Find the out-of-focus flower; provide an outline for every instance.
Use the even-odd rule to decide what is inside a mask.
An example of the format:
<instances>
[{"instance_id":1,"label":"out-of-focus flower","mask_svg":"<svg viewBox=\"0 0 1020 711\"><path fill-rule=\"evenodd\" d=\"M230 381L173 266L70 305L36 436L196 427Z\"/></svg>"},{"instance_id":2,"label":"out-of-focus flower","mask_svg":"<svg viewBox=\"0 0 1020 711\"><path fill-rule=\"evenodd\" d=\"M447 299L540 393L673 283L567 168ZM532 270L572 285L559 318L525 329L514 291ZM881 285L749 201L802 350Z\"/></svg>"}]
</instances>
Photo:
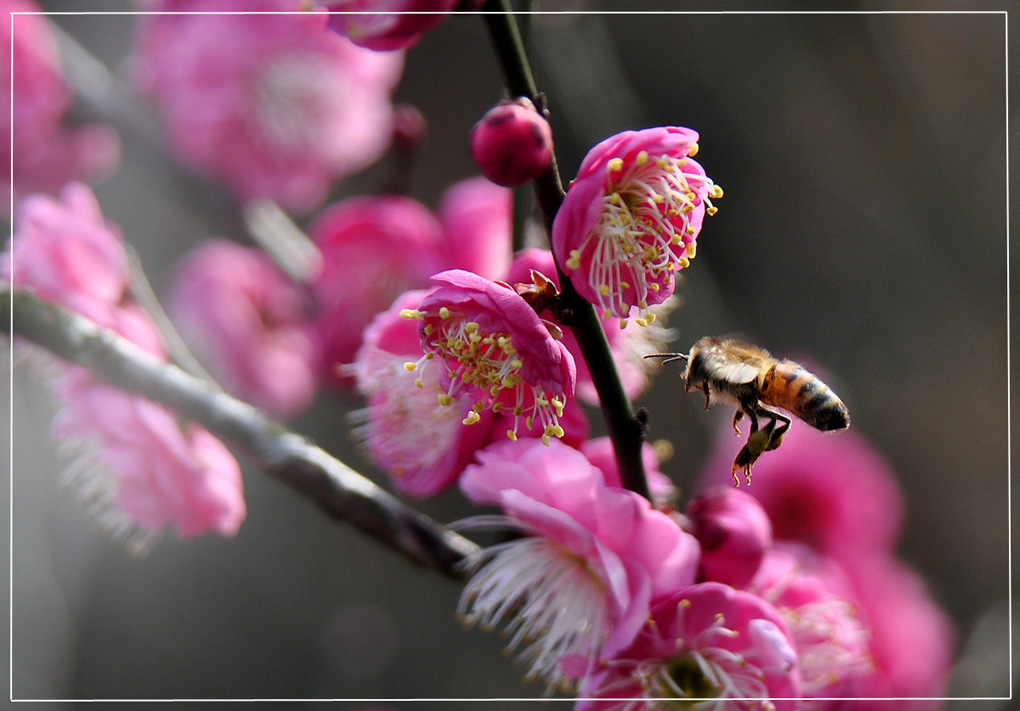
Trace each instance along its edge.
<instances>
[{"instance_id":1,"label":"out-of-focus flower","mask_svg":"<svg viewBox=\"0 0 1020 711\"><path fill-rule=\"evenodd\" d=\"M842 570L832 561L820 558L803 547L787 546L786 549L768 550L749 589L774 605L786 622L797 651L805 697L841 697L855 695L862 681L875 670L870 648L871 632L861 620L857 606L841 595L847 584ZM844 708L839 701L828 702L816 701L809 707L820 711L824 708ZM805 563L811 566L811 570L804 568Z\"/></svg>"},{"instance_id":2,"label":"out-of-focus flower","mask_svg":"<svg viewBox=\"0 0 1020 711\"><path fill-rule=\"evenodd\" d=\"M165 525L175 523L180 537L192 537L209 529L228 536L236 532L245 514L239 467L224 445L203 429L192 425L183 430L172 412L145 399L99 383L87 371L70 366L60 372L55 389L62 406L53 431L70 457L67 482L85 499L101 526L116 536L144 549ZM8 248L14 258L13 276L7 270L11 254L4 254L4 278L13 279L13 284L77 312L128 339L153 356L166 359L166 348L151 318L129 297L127 258L118 228L105 222L95 196L82 184L69 184L61 193L62 202L43 196L27 197L16 209L15 234Z\"/></svg>"},{"instance_id":3,"label":"out-of-focus flower","mask_svg":"<svg viewBox=\"0 0 1020 711\"><path fill-rule=\"evenodd\" d=\"M328 27L346 37L359 46L374 50L384 51L406 48L416 43L424 32L430 30L443 21L456 4L458 0L316 0L316 4L323 7L330 12Z\"/></svg>"},{"instance_id":4,"label":"out-of-focus flower","mask_svg":"<svg viewBox=\"0 0 1020 711\"><path fill-rule=\"evenodd\" d=\"M634 399L642 393L650 382L650 370L654 361L643 358L647 354L661 352L674 335L664 326L665 316L676 306L676 300L672 298L648 309L657 317L650 320L645 328L620 329L613 317L603 316L602 323L625 392L629 398ZM530 248L522 250L516 254L507 274L503 279L509 283L530 283L530 271L535 270L546 276L559 288L559 280L552 254L547 250ZM598 398L591 375L576 340L569 329L563 329L563 342L574 357L577 367L577 396L591 405L598 405Z\"/></svg>"},{"instance_id":5,"label":"out-of-focus flower","mask_svg":"<svg viewBox=\"0 0 1020 711\"><path fill-rule=\"evenodd\" d=\"M620 488L622 484L612 442L609 437L601 437L583 442L578 449L601 471L608 486ZM642 448L642 459L650 491L657 502L668 502L675 496L676 490L671 480L659 470L659 457L654 445L646 442Z\"/></svg>"},{"instance_id":6,"label":"out-of-focus flower","mask_svg":"<svg viewBox=\"0 0 1020 711\"><path fill-rule=\"evenodd\" d=\"M861 436L850 431L831 437L794 420L781 446L757 462L754 486L747 491L759 501L773 523L775 539L807 543L823 554L842 560L845 556L873 550L891 550L899 532L903 515L903 504L893 474L881 457ZM732 428L727 420L705 467L700 488L713 484L724 484L730 477L732 450Z\"/></svg>"},{"instance_id":7,"label":"out-of-focus flower","mask_svg":"<svg viewBox=\"0 0 1020 711\"><path fill-rule=\"evenodd\" d=\"M935 709L939 701L924 700L905 702L892 700L907 697L927 697L936 699L945 694L953 658L954 634L952 626L945 614L933 600L922 579L888 553L861 551L858 555L845 557L840 561L850 583L849 598L857 604L862 621L872 631L869 646L875 669L873 673L859 679L851 695L887 699L883 702L874 702L872 707L881 711Z\"/></svg>"},{"instance_id":8,"label":"out-of-focus flower","mask_svg":"<svg viewBox=\"0 0 1020 711\"><path fill-rule=\"evenodd\" d=\"M85 371L76 369L66 372L56 392L64 404L54 424L54 434L59 438L95 448L106 470L90 472L91 480L72 483L80 490L109 491L119 512L153 534L172 522L181 538L190 538L210 530L225 536L235 535L245 516L242 482L238 463L222 443L201 427L190 425L182 429L173 413L157 404L98 382ZM117 513L106 509L99 516L121 518ZM98 481L97 476L113 480Z\"/></svg>"},{"instance_id":9,"label":"out-of-focus flower","mask_svg":"<svg viewBox=\"0 0 1020 711\"><path fill-rule=\"evenodd\" d=\"M514 425L507 434L515 439L520 419L530 429L537 424L542 428L544 441L565 434L558 421L567 399L573 397L575 382L575 365L572 357L560 341L553 337L532 308L510 287L462 270L448 270L432 277L440 285L428 293L417 309L404 312L407 317L419 320L418 330L425 354L415 367L422 367L435 356L444 393L441 400L447 404L465 397L473 400L475 414L489 407L497 413L505 409L514 416Z\"/></svg>"},{"instance_id":10,"label":"out-of-focus flower","mask_svg":"<svg viewBox=\"0 0 1020 711\"><path fill-rule=\"evenodd\" d=\"M123 299L129 280L128 263L119 229L104 220L99 204L90 189L79 183L71 183L64 187L58 199L43 195L33 195L20 202L15 213L16 232L0 265L0 275L16 287L30 290L42 298L66 307L88 317L103 326L110 327L114 319L112 311ZM11 253L13 253L13 274L11 270Z\"/></svg>"},{"instance_id":11,"label":"out-of-focus flower","mask_svg":"<svg viewBox=\"0 0 1020 711\"><path fill-rule=\"evenodd\" d=\"M171 312L183 334L201 355L205 356L215 378L229 391L258 406L280 415L290 415L306 407L313 398L319 369L318 352L304 294L265 253L223 240L210 240L191 253L174 274L170 298Z\"/></svg>"},{"instance_id":12,"label":"out-of-focus flower","mask_svg":"<svg viewBox=\"0 0 1020 711\"><path fill-rule=\"evenodd\" d=\"M560 661L567 655L594 661L599 653L609 654L629 645L647 620L652 600L693 582L698 560L698 543L666 515L653 509L647 500L632 492L605 486L600 472L579 452L555 440L545 447L533 440L497 443L477 454L479 464L467 466L459 485L472 501L499 505L505 514L504 523L523 530L525 536L485 549L470 562L477 569L465 589L458 609L468 622L492 628L508 617L509 649L525 645L520 657L529 665L528 677L544 677L551 685L564 681Z\"/></svg>"},{"instance_id":13,"label":"out-of-focus flower","mask_svg":"<svg viewBox=\"0 0 1020 711\"><path fill-rule=\"evenodd\" d=\"M550 166L553 150L553 136L548 122L538 112L530 100L522 97L512 101L504 101L488 111L472 129L470 137L470 149L473 159L486 177L497 184L509 187L523 184L539 176Z\"/></svg>"},{"instance_id":14,"label":"out-of-focus flower","mask_svg":"<svg viewBox=\"0 0 1020 711\"><path fill-rule=\"evenodd\" d=\"M715 486L702 492L688 503L685 513L690 526L686 529L698 539L702 549L701 578L726 584L736 588L743 588L751 581L772 544L772 525L767 515L755 498L731 487Z\"/></svg>"},{"instance_id":15,"label":"out-of-focus flower","mask_svg":"<svg viewBox=\"0 0 1020 711\"><path fill-rule=\"evenodd\" d=\"M338 385L346 384L336 371L337 365L351 362L362 339L362 331L375 315L387 309L400 294L407 290L428 286L430 276L440 270L445 252L441 226L435 216L424 206L409 198L397 196L353 198L331 206L314 220L309 229L309 234L321 251L323 264L320 275L313 285L317 306L318 327L323 348L324 375Z\"/></svg>"},{"instance_id":16,"label":"out-of-focus flower","mask_svg":"<svg viewBox=\"0 0 1020 711\"><path fill-rule=\"evenodd\" d=\"M699 708L698 700L707 701L706 708L771 710L796 708L801 684L793 640L777 610L762 598L715 582L706 582L675 592L654 604L648 622L632 645L598 666L596 672L582 683L579 696L593 698L579 700L575 707L579 711L641 710L666 711L678 703L667 699L691 699L692 708Z\"/></svg>"},{"instance_id":17,"label":"out-of-focus flower","mask_svg":"<svg viewBox=\"0 0 1020 711\"><path fill-rule=\"evenodd\" d=\"M552 232L552 245L557 259L582 297L598 306L601 312L625 320L636 307L639 325L649 320L648 306L663 302L675 289L675 272L686 267L695 254L697 237L706 212L714 212L709 199L721 197L722 191L715 186L692 156L697 152L697 132L674 126L623 132L600 142L587 154L556 216Z\"/></svg>"},{"instance_id":18,"label":"out-of-focus flower","mask_svg":"<svg viewBox=\"0 0 1020 711\"><path fill-rule=\"evenodd\" d=\"M179 10L219 14L149 14L141 18L135 61L138 88L153 97L162 114L168 139L178 158L203 173L224 181L240 199L269 198L292 210L308 210L323 201L333 181L363 169L382 156L392 137L393 111L390 96L402 70L402 54L368 51L327 30L325 13L301 12L302 0L251 0L241 8L232 0L168 0L152 5L155 11ZM256 12L294 12L298 13L265 15ZM251 14L224 14L241 10Z\"/></svg>"},{"instance_id":19,"label":"out-of-focus flower","mask_svg":"<svg viewBox=\"0 0 1020 711\"><path fill-rule=\"evenodd\" d=\"M472 411L470 402L463 402L455 406L442 406L438 398L444 391L440 385L438 370L428 369L417 377L403 366L406 362L420 358L423 354L416 323L400 316L402 310L417 308L426 291L410 291L398 297L390 309L376 316L365 330L364 341L353 364L344 369L354 375L359 392L367 398L367 408L357 415L361 422L356 432L377 464L390 474L396 486L406 493L420 497L432 496L450 486L472 459L475 451L492 438L493 416L486 412L468 428L461 423Z\"/></svg>"},{"instance_id":20,"label":"out-of-focus flower","mask_svg":"<svg viewBox=\"0 0 1020 711\"><path fill-rule=\"evenodd\" d=\"M460 181L449 187L442 195L436 212L444 230L446 245L446 267L468 270L491 280L503 279L509 266L512 250L512 191L494 184L481 176Z\"/></svg>"},{"instance_id":21,"label":"out-of-focus flower","mask_svg":"<svg viewBox=\"0 0 1020 711\"><path fill-rule=\"evenodd\" d=\"M72 99L72 94L64 80L57 44L45 16L37 5L29 0L0 0L0 15L11 18L0 29L3 56L13 62L0 75L0 91L10 102L0 118L0 159L13 169L15 201L37 190L52 193L72 179L96 179L114 166L119 158L119 141L112 129L95 125L70 129L61 126L62 118ZM5 172L3 192L10 192L10 175ZM11 12L40 13L10 16Z\"/></svg>"}]
</instances>

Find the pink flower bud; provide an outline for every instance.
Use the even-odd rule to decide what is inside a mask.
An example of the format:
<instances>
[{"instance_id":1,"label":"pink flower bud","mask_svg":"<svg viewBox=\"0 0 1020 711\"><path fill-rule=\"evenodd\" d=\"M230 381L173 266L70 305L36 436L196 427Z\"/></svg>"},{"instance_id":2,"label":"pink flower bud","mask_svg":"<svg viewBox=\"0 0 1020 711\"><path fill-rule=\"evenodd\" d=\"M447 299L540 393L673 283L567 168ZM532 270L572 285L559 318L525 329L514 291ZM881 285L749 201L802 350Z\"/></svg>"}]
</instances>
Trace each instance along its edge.
<instances>
[{"instance_id":1,"label":"pink flower bud","mask_svg":"<svg viewBox=\"0 0 1020 711\"><path fill-rule=\"evenodd\" d=\"M767 515L755 497L730 487L716 486L705 490L688 504L686 511L690 524L690 531L702 545L701 574L703 579L721 582L740 589L752 580L772 542L772 525Z\"/></svg>"},{"instance_id":2,"label":"pink flower bud","mask_svg":"<svg viewBox=\"0 0 1020 711\"><path fill-rule=\"evenodd\" d=\"M508 187L522 184L535 178L549 167L553 149L552 132L548 123L537 111L532 103L526 98L519 98L512 102L505 101L490 110L473 128L470 139L471 154L485 176L494 182Z\"/></svg>"}]
</instances>

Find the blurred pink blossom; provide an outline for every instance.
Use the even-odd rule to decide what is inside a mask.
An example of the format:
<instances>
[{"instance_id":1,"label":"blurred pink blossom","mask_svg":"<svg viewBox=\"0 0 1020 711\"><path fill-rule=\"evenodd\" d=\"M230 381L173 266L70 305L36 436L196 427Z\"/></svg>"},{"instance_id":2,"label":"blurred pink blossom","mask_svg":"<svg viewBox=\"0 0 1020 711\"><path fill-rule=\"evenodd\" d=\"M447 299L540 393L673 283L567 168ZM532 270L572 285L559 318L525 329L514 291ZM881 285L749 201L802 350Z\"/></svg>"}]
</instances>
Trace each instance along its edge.
<instances>
[{"instance_id":1,"label":"blurred pink blossom","mask_svg":"<svg viewBox=\"0 0 1020 711\"><path fill-rule=\"evenodd\" d=\"M351 362L362 340L362 331L376 314L386 310L399 295L407 290L427 287L432 274L440 270L445 250L441 225L428 208L409 198L398 196L366 196L345 200L326 209L310 225L309 234L322 253L322 270L312 286L317 304L317 325L322 343L324 376L336 385L346 385L336 366Z\"/></svg>"},{"instance_id":2,"label":"blurred pink blossom","mask_svg":"<svg viewBox=\"0 0 1020 711\"><path fill-rule=\"evenodd\" d=\"M462 180L447 188L441 197L437 211L444 232L446 256L444 266L468 270L488 279L503 279L510 264L512 249L512 191L494 184L482 176Z\"/></svg>"},{"instance_id":3,"label":"blurred pink blossom","mask_svg":"<svg viewBox=\"0 0 1020 711\"><path fill-rule=\"evenodd\" d=\"M379 53L357 47L324 27L328 16L320 12L301 12L302 0L250 0L242 5L232 0L167 0L152 4L155 11L180 10L211 13L292 11L296 14L149 14L141 18L136 46L135 75L140 90L152 96L162 115L168 139L178 158L198 171L225 182L240 199L269 198L297 211L309 210L323 201L332 181L363 169L381 157L390 142L393 128L393 110L390 97L402 71L402 53Z\"/></svg>"},{"instance_id":4,"label":"blurred pink blossom","mask_svg":"<svg viewBox=\"0 0 1020 711\"><path fill-rule=\"evenodd\" d=\"M512 616L506 627L512 650L524 643L521 659L530 666L528 677L542 677L552 685L562 680L561 659L568 655L593 660L598 653L609 654L629 645L646 622L653 599L693 583L698 563L698 543L665 514L653 509L647 500L632 492L605 486L601 473L581 453L555 440L544 446L534 440L497 443L478 453L478 464L468 466L460 480L461 489L473 502L495 504L503 510L507 523L523 530L525 536L483 550L473 562L481 566L466 586L458 609L468 622L491 627Z\"/></svg>"},{"instance_id":5,"label":"blurred pink blossom","mask_svg":"<svg viewBox=\"0 0 1020 711\"><path fill-rule=\"evenodd\" d=\"M670 709L673 704L659 699L690 698L693 705L698 699L717 700L717 704L705 707L725 709L790 710L798 708L801 681L793 641L784 621L774 607L760 597L711 581L674 592L654 603L649 619L632 645L597 666L593 675L583 681L579 693L580 699L575 707L579 711L609 711L613 709ZM641 699L630 704L618 699Z\"/></svg>"},{"instance_id":6,"label":"blurred pink blossom","mask_svg":"<svg viewBox=\"0 0 1020 711\"><path fill-rule=\"evenodd\" d=\"M772 522L776 539L803 542L839 560L862 551L891 549L899 533L903 516L903 505L893 472L879 454L863 437L851 430L832 437L794 420L780 447L762 457L756 465L754 484L748 490L762 505ZM728 418L703 471L700 488L713 484L724 484L730 477L733 442L733 431Z\"/></svg>"},{"instance_id":7,"label":"blurred pink blossom","mask_svg":"<svg viewBox=\"0 0 1020 711\"><path fill-rule=\"evenodd\" d=\"M685 528L700 541L702 551L700 579L719 582L738 588L744 588L755 575L772 543L772 524L755 497L727 486L713 486L703 491L688 503L685 513L689 525Z\"/></svg>"},{"instance_id":8,"label":"blurred pink blossom","mask_svg":"<svg viewBox=\"0 0 1020 711\"><path fill-rule=\"evenodd\" d=\"M847 587L845 573L835 562L815 555L803 546L780 544L779 548L766 552L757 575L747 588L773 604L787 624L797 651L805 697L872 696L860 692L862 682L876 671L871 651L872 631L866 627L855 604L845 597ZM843 701L819 701L812 702L810 709L844 709Z\"/></svg>"},{"instance_id":9,"label":"blurred pink blossom","mask_svg":"<svg viewBox=\"0 0 1020 711\"><path fill-rule=\"evenodd\" d=\"M0 52L13 63L0 73L0 91L11 103L0 114L0 142L3 165L12 165L14 180L14 199L18 200L31 192L55 192L71 179L96 179L114 167L119 158L119 140L114 130L98 125L70 128L60 125L73 96L64 79L56 40L44 14L8 15L12 12L41 13L41 9L31 0L0 0L0 15L9 18L0 30L3 40ZM10 174L5 171L3 192L10 192Z\"/></svg>"},{"instance_id":10,"label":"blurred pink blossom","mask_svg":"<svg viewBox=\"0 0 1020 711\"><path fill-rule=\"evenodd\" d=\"M406 48L417 42L422 34L442 22L459 0L316 0L316 5L325 7L330 13L328 24L330 28L362 47L382 51Z\"/></svg>"},{"instance_id":11,"label":"blurred pink blossom","mask_svg":"<svg viewBox=\"0 0 1020 711\"><path fill-rule=\"evenodd\" d=\"M208 530L233 536L244 517L245 511L239 467L224 445L202 428L192 425L183 430L175 414L152 402L101 383L83 369L67 365L58 376L55 391L62 404L53 433L76 458L68 467L70 482L95 510L100 524L117 535L133 537L128 531L138 526L152 534L174 522L181 537L191 537ZM164 360L167 356L163 340L151 318L130 298L127 256L117 227L105 221L95 196L85 185L71 183L62 190L60 201L40 194L24 199L15 210L15 233L2 262L3 276L10 280L10 257L14 259L13 285L79 313L126 338L151 355Z\"/></svg>"},{"instance_id":12,"label":"blurred pink blossom","mask_svg":"<svg viewBox=\"0 0 1020 711\"><path fill-rule=\"evenodd\" d=\"M555 339L529 304L506 284L493 282L463 270L448 270L432 276L439 285L426 295L417 309L404 312L407 317L416 319L425 354L417 364L418 368L437 367L446 405L463 397L475 403L475 413L488 409L514 415L513 426L506 434L514 440L521 422L529 429L538 425L543 431L542 441L563 436L564 431L558 421L567 400L573 397L575 382L575 365L572 357L560 341Z\"/></svg>"},{"instance_id":13,"label":"blurred pink blossom","mask_svg":"<svg viewBox=\"0 0 1020 711\"><path fill-rule=\"evenodd\" d=\"M0 275L14 286L32 291L42 298L83 314L103 326L111 327L114 320L113 310L123 299L129 283L128 263L119 228L104 220L100 207L92 191L81 183L70 183L61 190L59 199L39 194L27 197L18 204L15 213L15 234L0 265Z\"/></svg>"},{"instance_id":14,"label":"blurred pink blossom","mask_svg":"<svg viewBox=\"0 0 1020 711\"><path fill-rule=\"evenodd\" d=\"M696 239L706 212L713 212L709 198L721 197L721 191L692 157L697 151L698 133L681 127L661 127L616 134L593 147L584 159L557 215L552 230L552 245L558 261L581 296L599 307L600 313L626 319L636 307L639 325L648 319L648 306L663 302L675 289L675 272L686 267L695 254Z\"/></svg>"},{"instance_id":15,"label":"blurred pink blossom","mask_svg":"<svg viewBox=\"0 0 1020 711\"><path fill-rule=\"evenodd\" d=\"M634 399L644 392L650 381L650 371L655 361L642 358L648 354L661 352L672 338L673 333L664 327L665 315L675 306L675 301L671 300L650 308L650 312L658 316L643 328L619 328L617 320L611 316L602 318L602 324L625 392L629 398ZM560 283L551 251L535 248L527 248L516 253L507 274L501 278L511 284L531 282L530 270L534 269L547 277L559 288ZM588 404L598 405L598 397L589 371L576 340L571 331L565 328L563 332L563 343L574 357L577 368L577 396Z\"/></svg>"},{"instance_id":16,"label":"blurred pink blossom","mask_svg":"<svg viewBox=\"0 0 1020 711\"><path fill-rule=\"evenodd\" d=\"M54 433L58 438L90 441L97 448L99 457L115 475L115 505L135 523L151 531L158 531L172 522L181 538L190 538L210 530L229 537L236 533L245 516L240 470L237 462L223 444L204 429L196 425L180 426L175 415L160 405L98 382L86 371L75 369L67 372L58 385L57 393L64 404L54 424ZM97 483L93 481L82 485L96 487Z\"/></svg>"},{"instance_id":17,"label":"blurred pink blossom","mask_svg":"<svg viewBox=\"0 0 1020 711\"><path fill-rule=\"evenodd\" d=\"M275 414L286 416L298 412L310 403L314 395L319 369L317 344L313 336L309 299L264 252L219 239L204 242L180 264L173 275L169 306L177 326L199 354L203 355L215 378L230 392Z\"/></svg>"}]
</instances>

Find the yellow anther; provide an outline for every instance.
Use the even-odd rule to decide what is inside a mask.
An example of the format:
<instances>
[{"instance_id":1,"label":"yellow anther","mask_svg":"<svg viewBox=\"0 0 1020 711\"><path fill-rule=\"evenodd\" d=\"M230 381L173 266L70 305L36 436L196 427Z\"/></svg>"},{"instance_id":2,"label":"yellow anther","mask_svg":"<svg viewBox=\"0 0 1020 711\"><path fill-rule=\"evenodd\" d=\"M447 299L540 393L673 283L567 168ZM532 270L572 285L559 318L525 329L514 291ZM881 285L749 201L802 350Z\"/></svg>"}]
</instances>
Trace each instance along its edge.
<instances>
[{"instance_id":1,"label":"yellow anther","mask_svg":"<svg viewBox=\"0 0 1020 711\"><path fill-rule=\"evenodd\" d=\"M403 365L404 369L409 372L413 371L417 369L417 362L405 362Z\"/></svg>"},{"instance_id":2,"label":"yellow anther","mask_svg":"<svg viewBox=\"0 0 1020 711\"><path fill-rule=\"evenodd\" d=\"M697 247L694 241L686 246L686 252L687 256L691 259L695 258L696 254Z\"/></svg>"},{"instance_id":3,"label":"yellow anther","mask_svg":"<svg viewBox=\"0 0 1020 711\"><path fill-rule=\"evenodd\" d=\"M527 428L530 429L533 427L533 417L530 415L525 418L525 423Z\"/></svg>"},{"instance_id":4,"label":"yellow anther","mask_svg":"<svg viewBox=\"0 0 1020 711\"><path fill-rule=\"evenodd\" d=\"M517 436L513 429L508 429L506 434L508 438L512 441L517 441Z\"/></svg>"},{"instance_id":5,"label":"yellow anther","mask_svg":"<svg viewBox=\"0 0 1020 711\"><path fill-rule=\"evenodd\" d=\"M523 367L523 362L519 358L515 358L510 361L511 368L512 367L515 369L519 369Z\"/></svg>"},{"instance_id":6,"label":"yellow anther","mask_svg":"<svg viewBox=\"0 0 1020 711\"><path fill-rule=\"evenodd\" d=\"M669 241L672 246L678 246L683 243L682 237L679 233L674 233Z\"/></svg>"},{"instance_id":7,"label":"yellow anther","mask_svg":"<svg viewBox=\"0 0 1020 711\"><path fill-rule=\"evenodd\" d=\"M657 282L652 282L648 284L648 287L650 291L658 292L659 291L661 287L660 286Z\"/></svg>"},{"instance_id":8,"label":"yellow anther","mask_svg":"<svg viewBox=\"0 0 1020 711\"><path fill-rule=\"evenodd\" d=\"M491 407L491 409L494 414L498 414L504 407L503 403L499 402L495 402Z\"/></svg>"},{"instance_id":9,"label":"yellow anther","mask_svg":"<svg viewBox=\"0 0 1020 711\"><path fill-rule=\"evenodd\" d=\"M561 400L559 398L553 397L550 401L554 408L556 412L557 418L563 415L565 403Z\"/></svg>"},{"instance_id":10,"label":"yellow anther","mask_svg":"<svg viewBox=\"0 0 1020 711\"><path fill-rule=\"evenodd\" d=\"M549 435L545 434L543 434L541 438L541 443L546 446L549 446L551 441Z\"/></svg>"},{"instance_id":11,"label":"yellow anther","mask_svg":"<svg viewBox=\"0 0 1020 711\"><path fill-rule=\"evenodd\" d=\"M462 421L462 424L467 425L471 425L475 424L480 421L480 414L472 409Z\"/></svg>"},{"instance_id":12,"label":"yellow anther","mask_svg":"<svg viewBox=\"0 0 1020 711\"><path fill-rule=\"evenodd\" d=\"M419 311L415 309L402 309L399 315L403 318L420 320L424 318L423 314Z\"/></svg>"},{"instance_id":13,"label":"yellow anther","mask_svg":"<svg viewBox=\"0 0 1020 711\"><path fill-rule=\"evenodd\" d=\"M445 319L449 318L450 312L448 308L444 306L445 307L441 307L439 312L440 318Z\"/></svg>"},{"instance_id":14,"label":"yellow anther","mask_svg":"<svg viewBox=\"0 0 1020 711\"><path fill-rule=\"evenodd\" d=\"M689 146L687 153L687 156L692 157L697 155L699 148L699 144L694 143Z\"/></svg>"},{"instance_id":15,"label":"yellow anther","mask_svg":"<svg viewBox=\"0 0 1020 711\"><path fill-rule=\"evenodd\" d=\"M646 316L646 320L648 324L653 324L656 320L656 314L652 312L649 312Z\"/></svg>"},{"instance_id":16,"label":"yellow anther","mask_svg":"<svg viewBox=\"0 0 1020 711\"><path fill-rule=\"evenodd\" d=\"M723 189L718 185L714 185L710 188L709 195L712 199L717 199L723 197Z\"/></svg>"},{"instance_id":17,"label":"yellow anther","mask_svg":"<svg viewBox=\"0 0 1020 711\"><path fill-rule=\"evenodd\" d=\"M417 388L423 388L424 384L421 378L417 378L414 382L414 383Z\"/></svg>"},{"instance_id":18,"label":"yellow anther","mask_svg":"<svg viewBox=\"0 0 1020 711\"><path fill-rule=\"evenodd\" d=\"M440 393L438 396L438 401L440 405L444 406L448 406L452 403L453 399L449 394L445 393Z\"/></svg>"},{"instance_id":19,"label":"yellow anther","mask_svg":"<svg viewBox=\"0 0 1020 711\"><path fill-rule=\"evenodd\" d=\"M599 292L604 296L610 295L610 287L606 284L601 284L599 287Z\"/></svg>"},{"instance_id":20,"label":"yellow anther","mask_svg":"<svg viewBox=\"0 0 1020 711\"><path fill-rule=\"evenodd\" d=\"M610 172L617 172L622 170L624 164L622 159L618 157L615 157L608 162L607 167Z\"/></svg>"},{"instance_id":21,"label":"yellow anther","mask_svg":"<svg viewBox=\"0 0 1020 711\"><path fill-rule=\"evenodd\" d=\"M467 322L464 326L464 331L469 334L473 333L478 330L479 326L478 322Z\"/></svg>"},{"instance_id":22,"label":"yellow anther","mask_svg":"<svg viewBox=\"0 0 1020 711\"><path fill-rule=\"evenodd\" d=\"M619 285L621 289L626 289L630 288L630 286L629 282L623 281L621 281Z\"/></svg>"},{"instance_id":23,"label":"yellow anther","mask_svg":"<svg viewBox=\"0 0 1020 711\"><path fill-rule=\"evenodd\" d=\"M580 264L580 250L571 250L567 261L566 266L571 269L575 269L579 268Z\"/></svg>"},{"instance_id":24,"label":"yellow anther","mask_svg":"<svg viewBox=\"0 0 1020 711\"><path fill-rule=\"evenodd\" d=\"M641 150L635 159L635 164L640 166L647 162L649 158L648 152Z\"/></svg>"},{"instance_id":25,"label":"yellow anther","mask_svg":"<svg viewBox=\"0 0 1020 711\"><path fill-rule=\"evenodd\" d=\"M626 328L628 324L628 320L625 318L620 318L619 321L619 328L622 330Z\"/></svg>"},{"instance_id":26,"label":"yellow anther","mask_svg":"<svg viewBox=\"0 0 1020 711\"><path fill-rule=\"evenodd\" d=\"M714 215L718 212L718 208L714 207L716 206L711 206L706 209L706 214L710 216Z\"/></svg>"},{"instance_id":27,"label":"yellow anther","mask_svg":"<svg viewBox=\"0 0 1020 711\"><path fill-rule=\"evenodd\" d=\"M681 257L679 261L681 268L687 268L690 264L690 260L686 257Z\"/></svg>"},{"instance_id":28,"label":"yellow anther","mask_svg":"<svg viewBox=\"0 0 1020 711\"><path fill-rule=\"evenodd\" d=\"M636 319L635 317L635 322L640 326L644 327L648 325L649 321L646 319L642 317L637 317Z\"/></svg>"}]
</instances>

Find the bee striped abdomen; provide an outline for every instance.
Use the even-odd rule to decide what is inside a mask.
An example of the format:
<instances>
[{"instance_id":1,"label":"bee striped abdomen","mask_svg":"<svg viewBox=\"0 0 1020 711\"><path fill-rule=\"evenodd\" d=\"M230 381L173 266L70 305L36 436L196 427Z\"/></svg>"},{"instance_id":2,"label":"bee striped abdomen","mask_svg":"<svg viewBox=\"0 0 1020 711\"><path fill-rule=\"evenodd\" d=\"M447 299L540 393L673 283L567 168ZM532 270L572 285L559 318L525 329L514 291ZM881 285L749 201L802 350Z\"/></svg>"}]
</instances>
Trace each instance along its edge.
<instances>
[{"instance_id":1,"label":"bee striped abdomen","mask_svg":"<svg viewBox=\"0 0 1020 711\"><path fill-rule=\"evenodd\" d=\"M780 361L767 372L762 385L760 398L763 403L787 410L808 424L822 431L845 429L850 423L848 411L837 395L820 379L799 365L790 361Z\"/></svg>"}]
</instances>

